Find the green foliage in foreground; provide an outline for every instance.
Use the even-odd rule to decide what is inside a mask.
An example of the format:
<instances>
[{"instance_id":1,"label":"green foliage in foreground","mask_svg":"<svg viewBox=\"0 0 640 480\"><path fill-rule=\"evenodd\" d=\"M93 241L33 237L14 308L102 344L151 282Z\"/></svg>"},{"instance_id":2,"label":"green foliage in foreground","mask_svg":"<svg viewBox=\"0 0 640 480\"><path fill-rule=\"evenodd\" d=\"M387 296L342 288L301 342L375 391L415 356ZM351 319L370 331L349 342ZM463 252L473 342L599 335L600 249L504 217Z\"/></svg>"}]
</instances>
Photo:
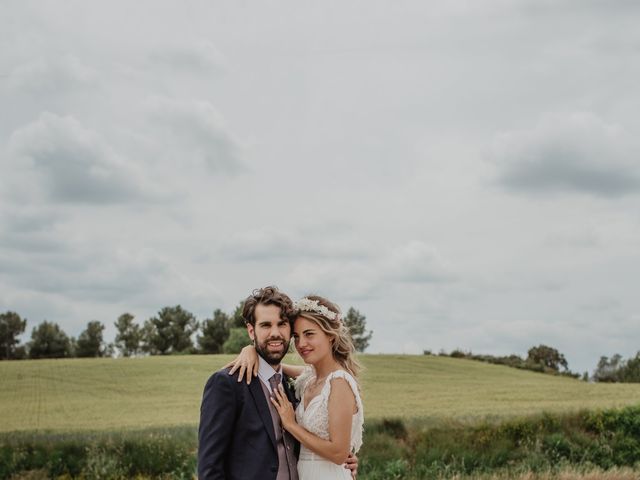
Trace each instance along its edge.
<instances>
[{"instance_id":1,"label":"green foliage in foreground","mask_svg":"<svg viewBox=\"0 0 640 480\"><path fill-rule=\"evenodd\" d=\"M153 429L137 432L111 433L103 432L75 434L22 434L5 435L0 437L0 478L32 478L76 478L97 479L162 478L189 479L193 478L196 466L196 452L197 440L194 428L181 427L167 430Z\"/></svg>"},{"instance_id":2,"label":"green foliage in foreground","mask_svg":"<svg viewBox=\"0 0 640 480\"><path fill-rule=\"evenodd\" d=\"M454 478L460 475L480 475L492 473L518 476L525 472L552 472L569 467L582 469L624 467L640 468L640 406L621 409L565 415L545 414L533 417L517 419L498 424L482 423L474 425L446 424L429 428L421 422L408 422L398 419L385 419L367 424L363 449L360 453L360 480L443 478ZM160 478L192 478L195 472L196 434L194 427L123 433L31 434L0 435L0 479L29 471L39 471L52 478L63 476L89 479Z\"/></svg>"},{"instance_id":3,"label":"green foliage in foreground","mask_svg":"<svg viewBox=\"0 0 640 480\"><path fill-rule=\"evenodd\" d=\"M361 470L365 479L394 479L445 478L456 475L477 475L504 472L509 472L515 476L525 472L541 472L556 471L571 466L608 469L623 466L640 468L640 406L622 409L564 415L543 414L539 416L512 420L499 424L481 423L474 426L448 425L431 428L422 428L418 425L408 426L400 420L384 420L368 428L366 441L361 454Z\"/></svg>"}]
</instances>

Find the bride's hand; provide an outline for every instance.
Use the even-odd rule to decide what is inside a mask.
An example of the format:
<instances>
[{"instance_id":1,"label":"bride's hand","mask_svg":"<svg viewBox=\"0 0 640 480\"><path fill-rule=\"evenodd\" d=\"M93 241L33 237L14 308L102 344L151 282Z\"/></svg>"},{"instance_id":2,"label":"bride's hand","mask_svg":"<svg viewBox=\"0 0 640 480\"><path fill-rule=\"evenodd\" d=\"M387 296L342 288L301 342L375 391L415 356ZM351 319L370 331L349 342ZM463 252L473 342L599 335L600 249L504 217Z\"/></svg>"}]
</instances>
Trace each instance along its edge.
<instances>
[{"instance_id":1,"label":"bride's hand","mask_svg":"<svg viewBox=\"0 0 640 480\"><path fill-rule=\"evenodd\" d=\"M258 355L255 349L252 345L249 345L244 347L236 358L224 366L223 368L232 367L228 375L232 375L235 371L239 370L237 382L241 382L244 376L246 375L246 381L249 385L253 376L257 376L259 367Z\"/></svg>"},{"instance_id":2,"label":"bride's hand","mask_svg":"<svg viewBox=\"0 0 640 480\"><path fill-rule=\"evenodd\" d=\"M269 398L277 410L279 414L283 428L289 430L290 425L296 424L295 414L293 406L286 396L283 385L280 385L274 394Z\"/></svg>"},{"instance_id":3,"label":"bride's hand","mask_svg":"<svg viewBox=\"0 0 640 480\"><path fill-rule=\"evenodd\" d=\"M356 479L358 471L358 459L356 455L352 453L350 453L344 465L346 469L350 470L351 475L353 479Z\"/></svg>"}]
</instances>

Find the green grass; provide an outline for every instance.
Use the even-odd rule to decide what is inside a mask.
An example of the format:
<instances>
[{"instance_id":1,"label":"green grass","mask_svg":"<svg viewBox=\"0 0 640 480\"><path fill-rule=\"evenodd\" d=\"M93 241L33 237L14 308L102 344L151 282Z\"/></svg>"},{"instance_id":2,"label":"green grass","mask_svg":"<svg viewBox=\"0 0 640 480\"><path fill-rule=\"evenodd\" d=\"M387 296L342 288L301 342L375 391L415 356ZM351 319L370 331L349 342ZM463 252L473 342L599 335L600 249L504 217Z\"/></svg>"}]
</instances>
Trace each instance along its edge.
<instances>
[{"instance_id":1,"label":"green grass","mask_svg":"<svg viewBox=\"0 0 640 480\"><path fill-rule=\"evenodd\" d=\"M0 432L23 431L59 431L63 432L158 428L198 424L200 401L203 387L210 374L232 358L224 355L206 356L187 356L153 357L130 359L79 359L0 362ZM396 417L436 424L448 420L474 422L481 419L496 420L542 412L562 412L623 406L640 403L640 384L589 384L568 378L551 376L468 360L431 356L363 355L361 359L366 369L361 378L366 420ZM296 360L295 355L289 355L289 361Z\"/></svg>"}]
</instances>

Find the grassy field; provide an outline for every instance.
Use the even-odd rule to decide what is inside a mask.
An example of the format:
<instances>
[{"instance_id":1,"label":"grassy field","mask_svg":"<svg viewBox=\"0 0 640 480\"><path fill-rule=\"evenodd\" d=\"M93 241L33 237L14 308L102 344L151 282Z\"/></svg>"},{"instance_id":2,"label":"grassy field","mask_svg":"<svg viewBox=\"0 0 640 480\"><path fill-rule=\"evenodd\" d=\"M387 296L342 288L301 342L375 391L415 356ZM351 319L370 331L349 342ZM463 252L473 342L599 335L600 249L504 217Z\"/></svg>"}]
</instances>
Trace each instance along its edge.
<instances>
[{"instance_id":1,"label":"grassy field","mask_svg":"<svg viewBox=\"0 0 640 480\"><path fill-rule=\"evenodd\" d=\"M130 359L79 359L0 362L0 432L23 431L69 431L136 429L197 424L202 389L209 375L229 360L230 356L192 356L153 357ZM459 421L493 420L542 412L565 412L583 409L606 408L640 403L640 384L590 384L567 378L551 376L467 360L429 356L363 355L361 359L366 369L361 379L366 418L370 420L386 417L398 417L436 423L451 419Z\"/></svg>"}]
</instances>

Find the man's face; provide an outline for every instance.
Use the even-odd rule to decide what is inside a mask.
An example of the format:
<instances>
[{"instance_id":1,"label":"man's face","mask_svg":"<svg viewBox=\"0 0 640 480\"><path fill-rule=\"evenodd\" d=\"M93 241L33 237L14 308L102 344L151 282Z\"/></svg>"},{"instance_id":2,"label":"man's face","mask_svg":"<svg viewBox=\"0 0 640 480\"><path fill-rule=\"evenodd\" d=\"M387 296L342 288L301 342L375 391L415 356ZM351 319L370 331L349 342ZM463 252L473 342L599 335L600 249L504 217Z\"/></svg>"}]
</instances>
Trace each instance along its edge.
<instances>
[{"instance_id":1,"label":"man's face","mask_svg":"<svg viewBox=\"0 0 640 480\"><path fill-rule=\"evenodd\" d=\"M291 335L291 327L289 321L284 320L280 317L281 311L280 307L273 305L268 305L258 304L255 309L254 314L255 320L255 327L249 323L247 326L248 334L254 343L257 353L266 361L271 365L278 366L288 349Z\"/></svg>"}]
</instances>

